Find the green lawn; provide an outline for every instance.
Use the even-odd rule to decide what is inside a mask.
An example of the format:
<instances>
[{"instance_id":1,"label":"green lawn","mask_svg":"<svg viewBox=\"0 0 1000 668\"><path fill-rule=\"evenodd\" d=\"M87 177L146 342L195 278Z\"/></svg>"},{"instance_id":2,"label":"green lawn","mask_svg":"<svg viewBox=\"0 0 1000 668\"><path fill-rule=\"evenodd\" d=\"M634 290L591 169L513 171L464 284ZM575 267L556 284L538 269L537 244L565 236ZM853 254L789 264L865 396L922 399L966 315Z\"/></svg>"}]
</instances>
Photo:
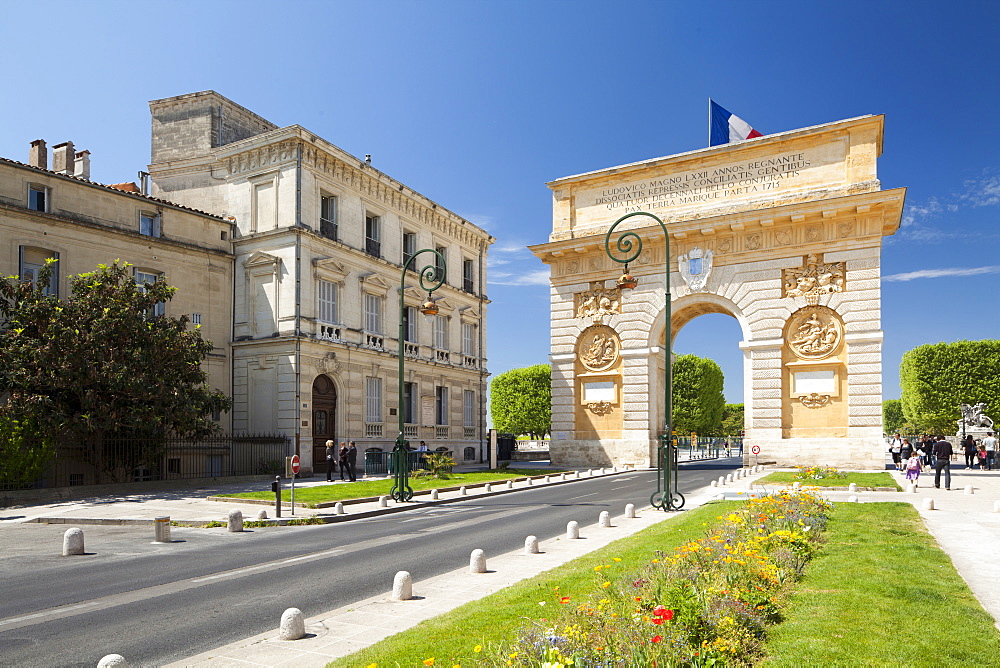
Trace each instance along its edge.
<instances>
[{"instance_id":1,"label":"green lawn","mask_svg":"<svg viewBox=\"0 0 1000 668\"><path fill-rule=\"evenodd\" d=\"M908 503L879 503L861 504L838 503L828 525L828 543L808 567L793 596L784 622L775 627L768 642L769 666L1000 666L1000 634L954 568L948 556L937 547L934 539L927 533L917 511Z\"/></svg>"},{"instance_id":2,"label":"green lawn","mask_svg":"<svg viewBox=\"0 0 1000 668\"><path fill-rule=\"evenodd\" d=\"M541 618L539 602L546 601L550 606L555 596L554 589L558 586L559 596L584 597L594 590L594 567L618 558L624 562L646 563L657 549L670 551L690 538L701 535L704 530L703 523L714 521L721 510L736 506L742 502L731 501L711 504L677 515L633 536L617 541L601 549L477 601L471 602L433 619L421 622L418 626L390 637L370 647L327 665L345 668L362 668L376 662L379 668L398 666L423 666L423 660L434 656L436 666L482 666L474 650L480 644L485 654L507 642L513 633L525 623L525 618Z\"/></svg>"},{"instance_id":3,"label":"green lawn","mask_svg":"<svg viewBox=\"0 0 1000 668\"><path fill-rule=\"evenodd\" d=\"M782 623L773 628L767 643L767 666L1000 666L1000 634L942 551L925 530L915 509L907 503L840 504L833 510L826 535L827 542L796 587ZM640 533L478 601L474 601L328 665L332 667L364 667L376 662L379 668L422 666L424 660L434 656L436 666L472 666L504 664L495 652L528 620L541 618L539 601L551 601L556 586L560 595L583 598L594 590L593 568L617 557L638 567L658 550L667 552L687 540L702 535L705 524L741 502L721 502L686 511ZM483 646L483 654L473 652L477 645Z\"/></svg>"},{"instance_id":4,"label":"green lawn","mask_svg":"<svg viewBox=\"0 0 1000 668\"><path fill-rule=\"evenodd\" d=\"M389 494L394 482L390 479L360 480L354 483L333 483L328 485L304 487L297 487L295 497L296 503L312 507L319 503L343 501L353 499L375 497ZM450 474L449 478L443 479L428 477L410 477L410 486L415 491L439 488L465 486L522 477L562 473L562 470L518 469L509 469ZM274 493L269 491L252 491L218 495L225 497L274 500ZM291 502L291 492L287 484L283 484L282 500Z\"/></svg>"},{"instance_id":5,"label":"green lawn","mask_svg":"<svg viewBox=\"0 0 1000 668\"><path fill-rule=\"evenodd\" d=\"M798 473L790 471L780 471L771 473L755 483L760 485L777 484L785 484L789 486L796 482L800 482L804 486L833 487L847 487L852 483L856 483L860 488L891 487L901 492L900 487L889 472L845 472L846 477L842 478L827 477L829 478L804 480L795 477Z\"/></svg>"}]
</instances>

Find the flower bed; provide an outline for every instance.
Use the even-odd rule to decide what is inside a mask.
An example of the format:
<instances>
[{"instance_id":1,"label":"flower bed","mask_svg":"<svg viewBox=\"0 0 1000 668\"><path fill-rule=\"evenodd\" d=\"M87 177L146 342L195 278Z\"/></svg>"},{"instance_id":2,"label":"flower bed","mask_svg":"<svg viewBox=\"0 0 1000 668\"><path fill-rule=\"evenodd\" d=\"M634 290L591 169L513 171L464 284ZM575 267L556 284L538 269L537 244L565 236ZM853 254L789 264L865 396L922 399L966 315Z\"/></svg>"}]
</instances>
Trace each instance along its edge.
<instances>
[{"instance_id":1,"label":"flower bed","mask_svg":"<svg viewBox=\"0 0 1000 668\"><path fill-rule=\"evenodd\" d=\"M488 665L588 666L749 665L763 657L762 645L767 628L778 621L788 587L795 582L818 546L830 505L810 491L789 491L748 501L743 508L718 518L719 522L703 537L680 546L670 555L660 553L636 572L619 566L619 559L595 567L595 587L592 595L574 599L556 590L538 605L548 615L525 626L512 646L481 660Z\"/></svg>"}]
</instances>

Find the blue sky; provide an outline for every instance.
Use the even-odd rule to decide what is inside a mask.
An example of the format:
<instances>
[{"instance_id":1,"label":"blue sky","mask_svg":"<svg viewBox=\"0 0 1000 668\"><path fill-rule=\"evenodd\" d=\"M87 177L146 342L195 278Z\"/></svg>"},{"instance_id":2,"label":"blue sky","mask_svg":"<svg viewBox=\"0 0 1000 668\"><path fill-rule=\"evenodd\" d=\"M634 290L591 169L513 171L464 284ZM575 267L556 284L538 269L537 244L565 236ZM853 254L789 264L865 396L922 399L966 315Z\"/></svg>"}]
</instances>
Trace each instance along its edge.
<instances>
[{"instance_id":1,"label":"blue sky","mask_svg":"<svg viewBox=\"0 0 1000 668\"><path fill-rule=\"evenodd\" d=\"M548 240L552 203L545 182L561 177L707 146L706 107L710 96L766 134L867 114L885 114L885 142L878 173L884 188L908 187L903 228L884 243L883 260L884 397L899 397L898 368L902 353L922 343L998 337L997 294L1000 287L1000 169L999 2L687 2L253 2L55 2L5 3L0 39L7 80L0 112L0 155L24 161L30 140L66 141L91 151L93 180L110 183L131 180L149 162L149 100L212 88L281 126L298 123L357 156L372 154L374 166L491 232L498 240L491 250L488 365L492 373L548 361L548 271L524 247ZM742 401L742 358L735 319L707 314L686 325L676 339L675 351L713 357L725 370L727 401Z\"/></svg>"}]
</instances>

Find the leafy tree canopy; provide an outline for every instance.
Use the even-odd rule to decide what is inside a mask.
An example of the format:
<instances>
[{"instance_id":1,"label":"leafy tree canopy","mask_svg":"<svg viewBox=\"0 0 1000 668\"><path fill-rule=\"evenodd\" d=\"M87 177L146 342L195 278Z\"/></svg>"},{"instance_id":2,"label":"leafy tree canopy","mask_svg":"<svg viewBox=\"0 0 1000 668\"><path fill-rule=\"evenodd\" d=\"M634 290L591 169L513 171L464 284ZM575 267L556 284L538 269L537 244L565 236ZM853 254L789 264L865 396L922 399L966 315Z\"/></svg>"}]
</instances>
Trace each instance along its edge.
<instances>
[{"instance_id":1,"label":"leafy tree canopy","mask_svg":"<svg viewBox=\"0 0 1000 668\"><path fill-rule=\"evenodd\" d=\"M717 435L720 436L740 436L745 427L744 412L744 403L731 404L727 403L723 408L721 426Z\"/></svg>"},{"instance_id":2,"label":"leafy tree canopy","mask_svg":"<svg viewBox=\"0 0 1000 668\"><path fill-rule=\"evenodd\" d=\"M901 400L897 399L884 400L882 404L883 424L883 429L887 434L892 434L898 431L902 431L905 423L905 419L903 415Z\"/></svg>"},{"instance_id":3,"label":"leafy tree canopy","mask_svg":"<svg viewBox=\"0 0 1000 668\"><path fill-rule=\"evenodd\" d=\"M901 402L903 417L920 432L955 433L957 421L961 418L960 404L974 404L982 402L988 405L986 413L997 420L1000 415L1000 340L989 340L963 341L922 345L904 353L900 368Z\"/></svg>"},{"instance_id":4,"label":"leafy tree canopy","mask_svg":"<svg viewBox=\"0 0 1000 668\"><path fill-rule=\"evenodd\" d=\"M551 368L546 363L529 367L514 369L496 376L492 381L490 387L490 403L493 426L500 432L541 436L549 433L551 426Z\"/></svg>"},{"instance_id":5,"label":"leafy tree canopy","mask_svg":"<svg viewBox=\"0 0 1000 668\"><path fill-rule=\"evenodd\" d=\"M219 429L210 418L211 412L231 409L231 400L207 385L207 374L200 365L212 349L212 343L203 339L198 327L189 330L187 316L177 318L155 315L158 305L171 299L176 290L162 281L138 286L127 263L119 262L71 278L71 294L65 301L45 293L55 260L50 260L34 285L11 276L0 282L0 394L9 393L8 407L13 415L34 420L47 434L75 436L79 442L95 445L107 434L160 434L171 432L187 436L205 435Z\"/></svg>"},{"instance_id":6,"label":"leafy tree canopy","mask_svg":"<svg viewBox=\"0 0 1000 668\"><path fill-rule=\"evenodd\" d=\"M705 435L715 434L721 427L725 399L723 394L724 376L720 367L713 360L692 355L678 355L672 365L673 385L673 428L680 436L693 431Z\"/></svg>"}]
</instances>

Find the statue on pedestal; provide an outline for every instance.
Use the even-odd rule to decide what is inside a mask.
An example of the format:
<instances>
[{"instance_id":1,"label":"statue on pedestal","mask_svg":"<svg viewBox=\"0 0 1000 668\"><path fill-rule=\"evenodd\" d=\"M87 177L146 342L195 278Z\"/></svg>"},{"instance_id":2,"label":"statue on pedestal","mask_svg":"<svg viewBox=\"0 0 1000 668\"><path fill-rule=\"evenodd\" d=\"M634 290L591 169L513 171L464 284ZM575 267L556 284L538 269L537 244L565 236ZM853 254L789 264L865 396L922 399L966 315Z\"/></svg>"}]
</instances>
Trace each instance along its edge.
<instances>
[{"instance_id":1,"label":"statue on pedestal","mask_svg":"<svg viewBox=\"0 0 1000 668\"><path fill-rule=\"evenodd\" d=\"M961 407L962 419L957 421L960 434L964 429L981 430L992 430L994 426L994 421L984 413L988 406L986 403L980 402L974 405L962 404Z\"/></svg>"}]
</instances>

